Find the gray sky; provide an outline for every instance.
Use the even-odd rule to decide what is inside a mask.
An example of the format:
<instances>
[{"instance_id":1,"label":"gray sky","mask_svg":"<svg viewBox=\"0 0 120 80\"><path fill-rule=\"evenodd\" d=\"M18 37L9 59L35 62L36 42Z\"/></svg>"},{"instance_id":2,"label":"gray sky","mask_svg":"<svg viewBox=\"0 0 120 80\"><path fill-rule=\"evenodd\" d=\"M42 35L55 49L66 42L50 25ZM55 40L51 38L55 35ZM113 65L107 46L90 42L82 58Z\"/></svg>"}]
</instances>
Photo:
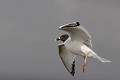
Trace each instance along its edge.
<instances>
[{"instance_id":1,"label":"gray sky","mask_svg":"<svg viewBox=\"0 0 120 80\"><path fill-rule=\"evenodd\" d=\"M119 80L120 78L120 61L119 57L120 55L120 19L120 0L0 0L0 80L36 80L83 80L81 79L88 80ZM83 58L81 57L77 57L76 64L76 73L74 77L73 77L68 73L59 57L57 46L58 42L54 42L54 39L64 33L64 32L58 30L58 27L64 24L66 24L72 22L76 22L74 21L79 21L81 25L85 27L89 32L92 36L92 38L93 50L101 56L112 61L112 63L108 64L104 64L94 59L88 59L87 68L85 74L82 74L82 70Z\"/></svg>"}]
</instances>

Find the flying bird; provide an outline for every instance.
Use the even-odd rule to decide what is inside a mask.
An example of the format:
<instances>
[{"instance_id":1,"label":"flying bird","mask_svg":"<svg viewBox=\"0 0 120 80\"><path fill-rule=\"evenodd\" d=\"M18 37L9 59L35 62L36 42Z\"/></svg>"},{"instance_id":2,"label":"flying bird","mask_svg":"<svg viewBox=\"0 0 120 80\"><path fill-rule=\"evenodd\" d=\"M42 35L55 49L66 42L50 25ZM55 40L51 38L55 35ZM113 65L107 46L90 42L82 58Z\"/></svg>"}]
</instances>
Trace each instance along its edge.
<instances>
[{"instance_id":1,"label":"flying bird","mask_svg":"<svg viewBox=\"0 0 120 80\"><path fill-rule=\"evenodd\" d=\"M76 55L82 56L84 58L84 62L82 68L83 74L85 71L85 67L87 62L87 58L90 58L91 57L96 59L104 63L108 63L112 62L99 56L98 55L98 54L93 51L92 48L91 40L91 36L85 28L81 26L79 22L74 22L72 23L66 24L59 27L59 30L62 30L69 33L69 35L65 34L61 35L60 37L55 40L59 41L57 40L63 41L63 43L59 44L58 45L59 54L62 61L66 68L70 73L70 74L74 76L75 72L75 61Z\"/></svg>"}]
</instances>

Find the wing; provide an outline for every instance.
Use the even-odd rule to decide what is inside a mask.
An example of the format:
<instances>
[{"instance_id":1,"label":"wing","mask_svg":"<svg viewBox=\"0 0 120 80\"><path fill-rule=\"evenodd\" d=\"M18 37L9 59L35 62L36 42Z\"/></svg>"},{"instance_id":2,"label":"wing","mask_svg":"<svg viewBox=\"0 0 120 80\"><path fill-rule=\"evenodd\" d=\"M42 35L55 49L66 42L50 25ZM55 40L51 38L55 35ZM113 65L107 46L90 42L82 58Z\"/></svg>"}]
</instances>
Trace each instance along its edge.
<instances>
[{"instance_id":1,"label":"wing","mask_svg":"<svg viewBox=\"0 0 120 80\"><path fill-rule=\"evenodd\" d=\"M85 28L81 26L76 26L78 27L68 28L68 31L70 35L72 40L78 40L82 42L89 47L92 47L91 40L91 36Z\"/></svg>"},{"instance_id":2,"label":"wing","mask_svg":"<svg viewBox=\"0 0 120 80\"><path fill-rule=\"evenodd\" d=\"M78 27L76 23L70 23L59 27L59 29L65 31L69 33L71 37L71 40L75 40L79 41L83 43L89 47L92 47L91 40L91 36L85 28L80 25Z\"/></svg>"},{"instance_id":3,"label":"wing","mask_svg":"<svg viewBox=\"0 0 120 80\"><path fill-rule=\"evenodd\" d=\"M60 44L58 45L59 53L60 57L63 63L66 68L70 73L73 77L75 73L75 57L77 56L73 54L68 52L65 47L64 44Z\"/></svg>"}]
</instances>

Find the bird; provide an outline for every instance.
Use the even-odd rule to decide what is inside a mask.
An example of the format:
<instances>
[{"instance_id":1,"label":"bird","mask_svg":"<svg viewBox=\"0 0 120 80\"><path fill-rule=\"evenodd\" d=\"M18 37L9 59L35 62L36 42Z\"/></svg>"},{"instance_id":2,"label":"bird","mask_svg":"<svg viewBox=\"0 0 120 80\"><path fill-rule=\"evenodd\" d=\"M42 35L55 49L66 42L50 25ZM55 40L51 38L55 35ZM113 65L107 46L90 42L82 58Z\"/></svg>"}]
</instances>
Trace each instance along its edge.
<instances>
[{"instance_id":1,"label":"bird","mask_svg":"<svg viewBox=\"0 0 120 80\"><path fill-rule=\"evenodd\" d=\"M65 42L69 37L69 35L67 34L62 34L61 36L55 39L55 41L60 41ZM74 77L75 69L75 59L73 63L72 61L71 67L71 71L70 72ZM65 65L67 69L66 63L64 63L65 62L60 53L60 56L63 61L63 62ZM76 56L74 55L73 55L69 53L69 55L73 56ZM67 57L69 58L71 56ZM86 44L86 46L87 46L87 45ZM68 70L69 72L69 69Z\"/></svg>"},{"instance_id":2,"label":"bird","mask_svg":"<svg viewBox=\"0 0 120 80\"><path fill-rule=\"evenodd\" d=\"M87 58L91 58L91 57L96 59L102 62L103 63L109 63L112 61L103 58L98 55L97 53L92 50L91 36L87 30L82 26L81 26L79 22L73 22L71 23L70 23L63 25L59 27L59 30L65 31L65 32L69 33L69 35L65 34L62 35L58 38L55 40L59 41L59 40L63 42L59 44L58 45L58 49L59 55L64 65L68 71L73 77L75 73L75 62L76 56L82 56L84 58L84 62L82 66L82 71L84 74L87 61Z\"/></svg>"}]
</instances>

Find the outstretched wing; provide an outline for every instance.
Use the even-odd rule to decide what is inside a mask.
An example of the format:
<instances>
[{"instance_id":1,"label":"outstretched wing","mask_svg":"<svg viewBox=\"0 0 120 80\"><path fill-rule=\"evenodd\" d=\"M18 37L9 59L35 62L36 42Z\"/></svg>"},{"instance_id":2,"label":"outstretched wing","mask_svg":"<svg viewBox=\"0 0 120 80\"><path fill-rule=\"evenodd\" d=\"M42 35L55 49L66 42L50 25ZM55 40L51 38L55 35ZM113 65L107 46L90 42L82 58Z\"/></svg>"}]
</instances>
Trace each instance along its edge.
<instances>
[{"instance_id":1,"label":"outstretched wing","mask_svg":"<svg viewBox=\"0 0 120 80\"><path fill-rule=\"evenodd\" d=\"M78 21L77 23L70 23L59 27L59 29L65 31L69 33L71 37L71 40L76 40L81 42L89 47L92 47L91 40L91 36L85 28L80 25L78 27L77 25Z\"/></svg>"},{"instance_id":2,"label":"outstretched wing","mask_svg":"<svg viewBox=\"0 0 120 80\"><path fill-rule=\"evenodd\" d=\"M68 52L65 47L64 44L60 44L58 45L59 53L60 57L63 63L66 68L70 73L70 74L74 76L75 72L75 59L76 55L73 54Z\"/></svg>"}]
</instances>

